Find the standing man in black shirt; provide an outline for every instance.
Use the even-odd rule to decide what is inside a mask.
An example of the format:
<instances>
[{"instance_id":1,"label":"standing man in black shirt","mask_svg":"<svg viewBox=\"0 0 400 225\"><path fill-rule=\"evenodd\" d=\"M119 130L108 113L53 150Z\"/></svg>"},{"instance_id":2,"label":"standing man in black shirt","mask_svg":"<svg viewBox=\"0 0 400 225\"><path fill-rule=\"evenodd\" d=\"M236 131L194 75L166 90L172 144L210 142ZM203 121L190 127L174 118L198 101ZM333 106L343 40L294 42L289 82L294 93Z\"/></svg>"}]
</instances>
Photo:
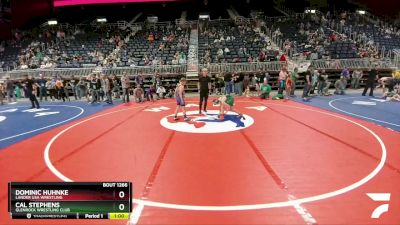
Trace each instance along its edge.
<instances>
[{"instance_id":1,"label":"standing man in black shirt","mask_svg":"<svg viewBox=\"0 0 400 225\"><path fill-rule=\"evenodd\" d=\"M238 73L234 72L233 76L232 74L233 85L234 89L233 87L233 92L237 95L239 95L239 85L240 81L239 79L240 77Z\"/></svg>"},{"instance_id":2,"label":"standing man in black shirt","mask_svg":"<svg viewBox=\"0 0 400 225\"><path fill-rule=\"evenodd\" d=\"M92 76L90 80L90 86L92 101L88 104L92 104L96 102L97 100L98 104L100 102L99 93L101 87L101 83L96 74L92 74Z\"/></svg>"},{"instance_id":3,"label":"standing man in black shirt","mask_svg":"<svg viewBox=\"0 0 400 225\"><path fill-rule=\"evenodd\" d=\"M74 76L75 75L72 75L70 80L69 83L70 88L71 86L72 93L76 101L77 99L78 101L78 89L77 85L78 81Z\"/></svg>"},{"instance_id":4,"label":"standing man in black shirt","mask_svg":"<svg viewBox=\"0 0 400 225\"><path fill-rule=\"evenodd\" d=\"M373 96L373 92L375 83L375 80L379 79L378 78L378 74L377 67L378 67L376 64L375 68L370 70L368 76L364 90L362 94L362 96L365 96L368 90L369 87L370 89L370 91L369 96Z\"/></svg>"},{"instance_id":5,"label":"standing man in black shirt","mask_svg":"<svg viewBox=\"0 0 400 225\"><path fill-rule=\"evenodd\" d=\"M309 68L304 75L304 79L305 81L302 97L303 101L309 101L309 96L308 94L310 90L311 86L311 72Z\"/></svg>"},{"instance_id":6,"label":"standing man in black shirt","mask_svg":"<svg viewBox=\"0 0 400 225\"><path fill-rule=\"evenodd\" d=\"M208 77L208 72L207 68L203 68L201 71L201 76L200 74L199 80L198 87L200 95L199 112L199 114L201 114L201 110L203 106L203 108L204 112L207 113L207 103L208 99L209 91L211 88L211 80L209 76ZM204 108L203 105L203 99L204 101Z\"/></svg>"},{"instance_id":7,"label":"standing man in black shirt","mask_svg":"<svg viewBox=\"0 0 400 225\"><path fill-rule=\"evenodd\" d=\"M238 88L237 92L238 90L238 95L241 96L242 96L243 92L243 87L244 75L243 73L239 73L238 78Z\"/></svg>"},{"instance_id":8,"label":"standing man in black shirt","mask_svg":"<svg viewBox=\"0 0 400 225\"><path fill-rule=\"evenodd\" d=\"M25 91L26 95L30 100L32 105L31 109L35 108L35 104L37 109L39 109L40 108L39 103L34 93L38 86L32 78L27 75L25 75L25 82L24 80L25 87Z\"/></svg>"}]
</instances>

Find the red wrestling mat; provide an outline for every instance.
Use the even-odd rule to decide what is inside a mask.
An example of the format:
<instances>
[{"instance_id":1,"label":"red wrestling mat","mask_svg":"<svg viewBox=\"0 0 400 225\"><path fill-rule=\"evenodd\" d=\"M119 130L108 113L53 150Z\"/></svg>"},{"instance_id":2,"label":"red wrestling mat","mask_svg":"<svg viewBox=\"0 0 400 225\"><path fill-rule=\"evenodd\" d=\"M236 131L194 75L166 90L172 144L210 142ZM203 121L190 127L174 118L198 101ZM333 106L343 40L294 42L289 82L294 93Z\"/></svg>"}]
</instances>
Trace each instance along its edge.
<instances>
[{"instance_id":1,"label":"red wrestling mat","mask_svg":"<svg viewBox=\"0 0 400 225\"><path fill-rule=\"evenodd\" d=\"M7 211L7 199L6 186L8 181L133 181L135 208L128 223L136 224L397 224L400 219L400 176L399 159L400 135L387 129L360 120L292 102L237 98L235 107L245 114L245 120L228 114L223 122L216 119L217 107L209 106L209 113L200 115L194 101L187 108L191 121L185 123L182 118L177 122L170 119L176 104L169 100L153 103L121 105L16 144L1 152L0 191L0 224L28 224L23 220L10 220ZM48 220L30 220L34 224L126 224L128 221ZM390 193L390 201L373 201L366 193ZM377 218L371 218L374 210L384 204L389 204L388 211L383 213Z\"/></svg>"}]
</instances>

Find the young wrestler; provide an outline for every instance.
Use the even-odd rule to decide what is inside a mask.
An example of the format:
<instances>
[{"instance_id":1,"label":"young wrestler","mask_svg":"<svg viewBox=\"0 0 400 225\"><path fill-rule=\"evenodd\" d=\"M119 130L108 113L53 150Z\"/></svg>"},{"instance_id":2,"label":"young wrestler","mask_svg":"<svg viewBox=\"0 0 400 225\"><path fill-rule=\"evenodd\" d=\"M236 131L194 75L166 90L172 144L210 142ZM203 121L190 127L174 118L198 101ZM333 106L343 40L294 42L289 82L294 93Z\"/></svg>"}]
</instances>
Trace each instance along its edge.
<instances>
[{"instance_id":1,"label":"young wrestler","mask_svg":"<svg viewBox=\"0 0 400 225\"><path fill-rule=\"evenodd\" d=\"M181 78L175 90L175 99L176 97L177 106L175 112L174 120L179 120L177 116L178 113L181 108L184 116L184 120L186 121L188 121L191 120L187 117L185 109L185 94L184 87L186 83L186 79L185 78Z\"/></svg>"},{"instance_id":2,"label":"young wrestler","mask_svg":"<svg viewBox=\"0 0 400 225\"><path fill-rule=\"evenodd\" d=\"M230 111L234 112L238 114L238 117L245 119L245 118L242 113L234 109L234 97L230 95L224 95L214 100L214 104L220 104L220 109L219 116L218 114L219 119L223 120L225 112Z\"/></svg>"}]
</instances>

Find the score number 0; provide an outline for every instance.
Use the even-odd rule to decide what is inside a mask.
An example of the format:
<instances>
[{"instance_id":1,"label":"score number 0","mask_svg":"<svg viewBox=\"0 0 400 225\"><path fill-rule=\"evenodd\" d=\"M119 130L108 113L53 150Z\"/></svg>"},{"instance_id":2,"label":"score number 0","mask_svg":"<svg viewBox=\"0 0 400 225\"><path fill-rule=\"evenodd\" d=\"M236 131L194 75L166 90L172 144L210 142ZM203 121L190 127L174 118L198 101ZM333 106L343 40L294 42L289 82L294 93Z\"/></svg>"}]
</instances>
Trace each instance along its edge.
<instances>
[{"instance_id":1,"label":"score number 0","mask_svg":"<svg viewBox=\"0 0 400 225\"><path fill-rule=\"evenodd\" d=\"M118 195L119 198L123 199L125 196L125 192L124 191L120 191ZM120 211L123 211L125 209L125 205L121 203L118 207Z\"/></svg>"}]
</instances>

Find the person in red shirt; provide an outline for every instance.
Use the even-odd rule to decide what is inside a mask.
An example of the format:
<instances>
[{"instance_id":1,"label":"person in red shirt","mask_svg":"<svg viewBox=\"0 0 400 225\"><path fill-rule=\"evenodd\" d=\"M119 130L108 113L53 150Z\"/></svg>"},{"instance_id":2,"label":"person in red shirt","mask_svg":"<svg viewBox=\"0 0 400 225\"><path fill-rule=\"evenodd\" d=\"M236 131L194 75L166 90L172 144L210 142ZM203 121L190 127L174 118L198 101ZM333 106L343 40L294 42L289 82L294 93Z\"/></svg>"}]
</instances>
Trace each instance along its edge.
<instances>
[{"instance_id":1,"label":"person in red shirt","mask_svg":"<svg viewBox=\"0 0 400 225\"><path fill-rule=\"evenodd\" d=\"M153 43L154 39L154 35L151 33L150 33L147 39L150 43Z\"/></svg>"},{"instance_id":2,"label":"person in red shirt","mask_svg":"<svg viewBox=\"0 0 400 225\"><path fill-rule=\"evenodd\" d=\"M264 62L266 57L266 55L264 51L261 51L259 54L259 60L260 62Z\"/></svg>"},{"instance_id":3,"label":"person in red shirt","mask_svg":"<svg viewBox=\"0 0 400 225\"><path fill-rule=\"evenodd\" d=\"M335 42L337 39L337 37L335 33L332 33L330 37L331 42Z\"/></svg>"},{"instance_id":4,"label":"person in red shirt","mask_svg":"<svg viewBox=\"0 0 400 225\"><path fill-rule=\"evenodd\" d=\"M278 61L285 62L287 61L285 54L283 54L280 56L280 60Z\"/></svg>"}]
</instances>

